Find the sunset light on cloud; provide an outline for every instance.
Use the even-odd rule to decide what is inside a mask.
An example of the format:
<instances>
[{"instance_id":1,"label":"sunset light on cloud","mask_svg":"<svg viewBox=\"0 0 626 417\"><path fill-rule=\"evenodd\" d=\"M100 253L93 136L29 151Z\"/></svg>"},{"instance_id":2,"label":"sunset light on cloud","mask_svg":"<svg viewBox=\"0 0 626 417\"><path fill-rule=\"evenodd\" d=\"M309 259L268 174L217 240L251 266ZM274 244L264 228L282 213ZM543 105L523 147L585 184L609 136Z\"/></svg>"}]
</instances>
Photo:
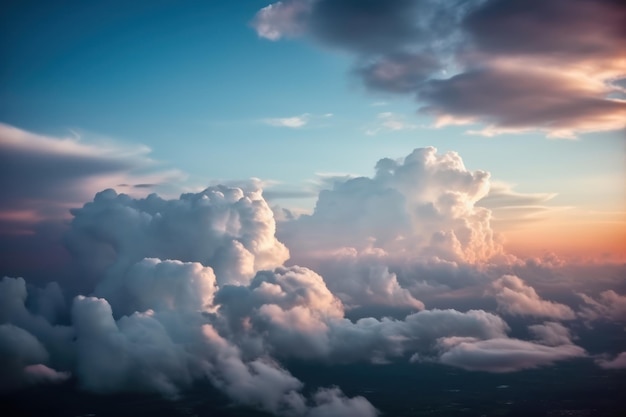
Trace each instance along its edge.
<instances>
[{"instance_id":1,"label":"sunset light on cloud","mask_svg":"<svg viewBox=\"0 0 626 417\"><path fill-rule=\"evenodd\" d=\"M617 416L626 406L621 392L626 376L626 7L616 0L347 0L217 1L51 2L36 0L4 6L1 19L0 132L0 406L21 415L385 416L574 415Z\"/></svg>"}]
</instances>

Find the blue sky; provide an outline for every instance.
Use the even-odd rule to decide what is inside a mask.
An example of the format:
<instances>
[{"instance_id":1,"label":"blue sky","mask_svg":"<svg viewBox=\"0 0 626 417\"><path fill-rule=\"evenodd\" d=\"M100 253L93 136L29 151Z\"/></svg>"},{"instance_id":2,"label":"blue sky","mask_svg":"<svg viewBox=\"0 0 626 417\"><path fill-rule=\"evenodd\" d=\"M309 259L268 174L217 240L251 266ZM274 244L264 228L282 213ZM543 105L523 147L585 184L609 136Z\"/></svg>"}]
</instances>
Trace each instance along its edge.
<instances>
[{"instance_id":1,"label":"blue sky","mask_svg":"<svg viewBox=\"0 0 626 417\"><path fill-rule=\"evenodd\" d=\"M465 133L482 125L432 127L435 118L417 112L422 104L414 96L366 88L354 71L355 51L330 43L296 37L271 41L257 34L253 22L255 14L268 3L261 1L232 2L162 1L116 2L98 6L85 2L66 2L61 6L35 1L7 6L3 24L3 54L5 59L0 90L0 122L25 130L58 137L77 136L85 143L108 141L149 146L152 158L189 176L180 186L202 187L211 182L255 177L279 183L276 187L290 189L308 187L319 173L370 175L378 158L404 156L415 148L430 145L459 152L470 169L490 170L494 179L514 185L517 192L558 194L549 205L612 212L624 210L624 130L578 134L577 140L547 139L545 132L527 132L484 137ZM298 128L270 126L267 119L296 117L308 114L308 124ZM402 124L396 131L382 127L386 113ZM310 209L315 199L280 203Z\"/></svg>"},{"instance_id":2,"label":"blue sky","mask_svg":"<svg viewBox=\"0 0 626 417\"><path fill-rule=\"evenodd\" d=\"M285 0L279 1L157 0L64 1L26 0L0 6L0 401L26 387L41 386L18 394L16 407L47 407L50 392L110 394L155 393L173 401L210 383L232 403L281 416L375 416L414 411L412 404L377 394L378 371L358 373L363 389L342 391L334 380L322 386L305 372L289 373L292 362L319 364L402 364L419 375L428 368L456 387L460 370L498 373L502 386L519 384L520 378L505 380L507 373L552 366L551 381L569 377L588 387L585 410L615 410L622 400L609 385L608 372L626 368L626 59L626 9L616 0ZM497 406L514 414L531 401L514 391L515 401ZM55 410L64 415L72 407L57 396ZM577 369L587 375L594 366L600 378L574 377ZM194 400L183 412L214 405ZM45 391L45 384L60 384L60 391Z\"/></svg>"}]
</instances>

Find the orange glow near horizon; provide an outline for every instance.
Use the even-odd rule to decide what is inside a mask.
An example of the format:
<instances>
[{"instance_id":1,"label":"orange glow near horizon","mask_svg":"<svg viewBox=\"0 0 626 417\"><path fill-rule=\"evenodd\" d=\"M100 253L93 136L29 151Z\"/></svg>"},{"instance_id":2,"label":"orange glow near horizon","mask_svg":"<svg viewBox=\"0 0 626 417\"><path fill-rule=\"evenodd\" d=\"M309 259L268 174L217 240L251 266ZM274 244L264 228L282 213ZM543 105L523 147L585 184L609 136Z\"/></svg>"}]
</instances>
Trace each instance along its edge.
<instances>
[{"instance_id":1,"label":"orange glow near horizon","mask_svg":"<svg viewBox=\"0 0 626 417\"><path fill-rule=\"evenodd\" d=\"M539 256L549 253L553 253L560 257L570 258L585 261L601 261L626 262L626 218L622 221L592 222L543 222L521 229L502 231L505 238L505 250L519 256Z\"/></svg>"}]
</instances>

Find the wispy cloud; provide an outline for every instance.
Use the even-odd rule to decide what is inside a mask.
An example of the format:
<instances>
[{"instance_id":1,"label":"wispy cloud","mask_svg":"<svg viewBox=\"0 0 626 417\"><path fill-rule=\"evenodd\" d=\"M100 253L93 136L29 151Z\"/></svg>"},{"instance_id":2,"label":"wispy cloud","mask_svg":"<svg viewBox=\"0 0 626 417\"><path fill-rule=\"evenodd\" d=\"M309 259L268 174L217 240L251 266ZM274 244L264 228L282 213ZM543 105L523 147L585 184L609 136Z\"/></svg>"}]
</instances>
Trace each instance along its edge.
<instances>
[{"instance_id":1,"label":"wispy cloud","mask_svg":"<svg viewBox=\"0 0 626 417\"><path fill-rule=\"evenodd\" d=\"M404 116L393 112L382 112L377 115L377 124L366 129L365 133L371 136L386 131L399 131L416 129L418 125L408 122Z\"/></svg>"},{"instance_id":2,"label":"wispy cloud","mask_svg":"<svg viewBox=\"0 0 626 417\"><path fill-rule=\"evenodd\" d=\"M80 135L74 132L72 136L58 137L36 134L8 125L0 124L0 164L3 168L3 174L0 178L0 186L3 191L0 200L0 232L24 231L37 221L67 217L69 208L81 204L85 198L99 190L123 184L129 191L145 189L149 183L151 187L161 184L179 181L185 177L180 171L167 168L149 157L150 149L145 146L130 146L109 139L98 143L81 140ZM6 225L3 219L13 219Z\"/></svg>"},{"instance_id":3,"label":"wispy cloud","mask_svg":"<svg viewBox=\"0 0 626 417\"><path fill-rule=\"evenodd\" d=\"M327 119L333 117L333 113L326 113L321 115L317 115L309 113L302 113L304 114L289 117L269 118L262 119L262 122L270 126L279 127L284 127L296 129L301 128L307 125L314 120Z\"/></svg>"}]
</instances>

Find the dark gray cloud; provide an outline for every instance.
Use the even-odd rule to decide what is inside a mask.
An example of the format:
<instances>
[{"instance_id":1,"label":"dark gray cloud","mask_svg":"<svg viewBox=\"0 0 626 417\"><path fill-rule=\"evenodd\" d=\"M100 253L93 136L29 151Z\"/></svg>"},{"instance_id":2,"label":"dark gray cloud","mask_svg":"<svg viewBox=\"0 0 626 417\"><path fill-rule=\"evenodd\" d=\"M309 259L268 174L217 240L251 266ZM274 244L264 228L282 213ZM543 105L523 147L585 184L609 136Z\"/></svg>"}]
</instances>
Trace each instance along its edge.
<instances>
[{"instance_id":1,"label":"dark gray cloud","mask_svg":"<svg viewBox=\"0 0 626 417\"><path fill-rule=\"evenodd\" d=\"M617 0L490 0L469 13L463 21L463 26L481 52L496 54L546 55L561 60L578 60L596 56L616 56L623 51L623 46L626 41L626 9L621 1Z\"/></svg>"},{"instance_id":2,"label":"dark gray cloud","mask_svg":"<svg viewBox=\"0 0 626 417\"><path fill-rule=\"evenodd\" d=\"M320 0L313 3L308 21L308 28L318 39L331 45L367 53L385 53L398 50L426 34L417 24L419 8L419 3L412 0L396 0L391 2L383 0Z\"/></svg>"},{"instance_id":3,"label":"dark gray cloud","mask_svg":"<svg viewBox=\"0 0 626 417\"><path fill-rule=\"evenodd\" d=\"M479 123L488 126L475 132L489 135L527 130L541 130L554 137L572 137L585 132L622 129L626 124L626 103L618 100L620 87L612 82L624 76L626 68L621 56L626 38L626 8L617 0L564 0L548 1L498 0L455 2L451 1L313 0L291 0L263 9L252 22L260 36L276 40L283 36L307 36L314 41L352 52L357 62L354 72L368 89L415 95L423 109L436 117L437 125ZM292 16L278 11L296 8L304 11L295 21Z\"/></svg>"},{"instance_id":4,"label":"dark gray cloud","mask_svg":"<svg viewBox=\"0 0 626 417\"><path fill-rule=\"evenodd\" d=\"M434 72L442 68L441 65L433 54L425 53L412 53L402 52L394 54L388 54L371 62L364 64L355 70L356 74L362 77L364 83L368 88L399 93L410 93L415 91L422 86L425 81L431 77Z\"/></svg>"},{"instance_id":5,"label":"dark gray cloud","mask_svg":"<svg viewBox=\"0 0 626 417\"><path fill-rule=\"evenodd\" d=\"M0 234L17 234L32 233L34 224L47 219L69 218L69 207L80 204L95 192L104 187L118 184L120 178L137 179L143 188L146 184L145 179L166 180L180 175L176 172L166 172L159 170L154 161L150 160L147 155L148 150L144 148L131 149L109 144L100 146L83 142L74 137L70 138L61 138L36 134L0 123L0 186L3 191L0 197Z\"/></svg>"},{"instance_id":6,"label":"dark gray cloud","mask_svg":"<svg viewBox=\"0 0 626 417\"><path fill-rule=\"evenodd\" d=\"M626 102L608 100L596 95L583 83L579 83L574 79L567 79L555 73L518 68L500 68L492 67L465 72L447 79L429 81L418 93L418 98L429 105L420 108L422 112L444 119L448 117L460 120L481 120L488 124L485 134L490 134L490 126L493 132L534 128L548 131L554 136L572 136L574 132L593 130L608 123L617 129L626 118Z\"/></svg>"}]
</instances>

